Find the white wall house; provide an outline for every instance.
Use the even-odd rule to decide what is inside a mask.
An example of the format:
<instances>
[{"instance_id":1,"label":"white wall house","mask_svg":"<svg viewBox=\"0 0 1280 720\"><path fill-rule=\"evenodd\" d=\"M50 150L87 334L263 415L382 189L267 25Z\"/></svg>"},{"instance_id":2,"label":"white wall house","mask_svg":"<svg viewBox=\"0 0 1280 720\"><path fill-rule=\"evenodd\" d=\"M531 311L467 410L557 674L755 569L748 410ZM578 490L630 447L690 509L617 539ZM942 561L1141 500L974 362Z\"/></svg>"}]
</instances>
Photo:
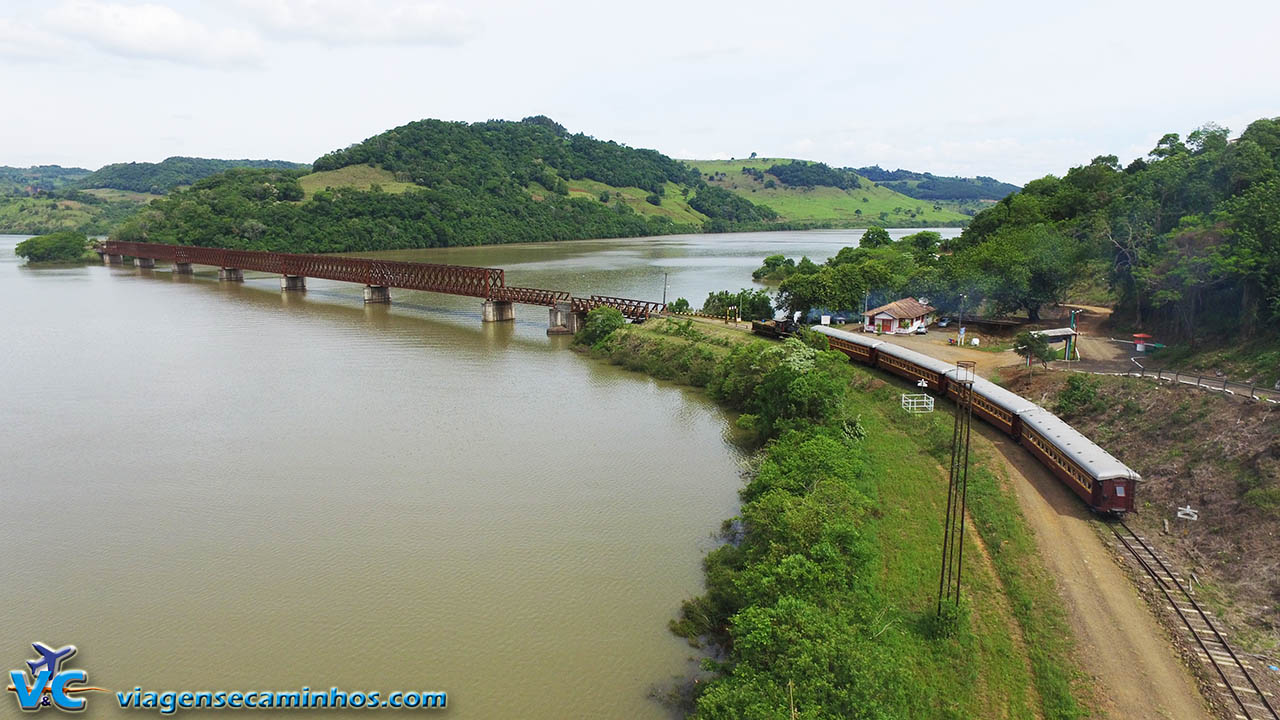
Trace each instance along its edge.
<instances>
[{"instance_id":1,"label":"white wall house","mask_svg":"<svg viewBox=\"0 0 1280 720\"><path fill-rule=\"evenodd\" d=\"M935 308L924 304L913 298L904 298L866 312L864 316L864 332L879 332L887 334L914 334L920 327L928 327L934 320Z\"/></svg>"}]
</instances>

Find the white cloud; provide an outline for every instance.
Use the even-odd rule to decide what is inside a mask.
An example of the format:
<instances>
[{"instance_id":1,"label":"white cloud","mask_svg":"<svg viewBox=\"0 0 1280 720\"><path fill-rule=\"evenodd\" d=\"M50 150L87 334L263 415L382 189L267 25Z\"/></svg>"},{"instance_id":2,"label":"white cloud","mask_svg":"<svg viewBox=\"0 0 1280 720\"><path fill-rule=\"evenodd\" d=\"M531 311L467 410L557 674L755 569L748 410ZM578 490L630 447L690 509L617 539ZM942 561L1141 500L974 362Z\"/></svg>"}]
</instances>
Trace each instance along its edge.
<instances>
[{"instance_id":1,"label":"white cloud","mask_svg":"<svg viewBox=\"0 0 1280 720\"><path fill-rule=\"evenodd\" d=\"M66 50L67 43L59 37L49 34L27 21L11 18L0 18L0 57L23 60L38 60L55 58Z\"/></svg>"},{"instance_id":2,"label":"white cloud","mask_svg":"<svg viewBox=\"0 0 1280 720\"><path fill-rule=\"evenodd\" d=\"M221 66L238 66L255 64L263 58L262 39L255 33L242 30L210 27L185 16L171 8L155 4L128 5L92 0L70 0L47 12L44 17L44 25L49 31L86 42L104 52L131 59L160 59L188 65Z\"/></svg>"},{"instance_id":3,"label":"white cloud","mask_svg":"<svg viewBox=\"0 0 1280 720\"><path fill-rule=\"evenodd\" d=\"M372 6L348 0L238 0L248 19L273 35L284 38L310 40L336 46L392 44L409 46L424 45L457 46L472 35L474 29L472 21L462 11L444 4L419 0L388 0Z\"/></svg>"}]
</instances>

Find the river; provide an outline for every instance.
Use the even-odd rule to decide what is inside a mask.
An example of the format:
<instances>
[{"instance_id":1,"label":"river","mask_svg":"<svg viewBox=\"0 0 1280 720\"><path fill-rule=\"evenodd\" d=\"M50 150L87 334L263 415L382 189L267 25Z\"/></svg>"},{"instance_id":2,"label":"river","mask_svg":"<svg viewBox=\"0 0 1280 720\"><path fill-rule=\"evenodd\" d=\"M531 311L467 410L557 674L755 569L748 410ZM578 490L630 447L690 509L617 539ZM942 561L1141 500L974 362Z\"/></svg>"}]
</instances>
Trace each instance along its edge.
<instances>
[{"instance_id":1,"label":"river","mask_svg":"<svg viewBox=\"0 0 1280 720\"><path fill-rule=\"evenodd\" d=\"M689 672L695 651L665 629L682 600L701 591L700 563L722 519L735 515L743 454L731 441L725 415L701 395L604 365L567 350L567 338L547 338L545 308L516 306L517 322L482 325L476 299L393 290L393 305L362 305L360 286L311 279L307 293L280 293L277 278L249 273L244 284L123 267L26 268L12 253L18 236L0 236L0 339L4 360L0 380L0 541L8 552L0 595L0 670L25 669L33 641L80 648L69 666L87 670L90 685L117 690L328 690L444 690L457 718L667 717L669 711L651 695ZM745 288L761 258L776 251L821 261L860 236L860 231L707 235L381 253L382 257L506 268L507 284L650 299L686 297L697 306L710 290ZM88 692L91 717L121 716L112 697Z\"/></svg>"}]
</instances>

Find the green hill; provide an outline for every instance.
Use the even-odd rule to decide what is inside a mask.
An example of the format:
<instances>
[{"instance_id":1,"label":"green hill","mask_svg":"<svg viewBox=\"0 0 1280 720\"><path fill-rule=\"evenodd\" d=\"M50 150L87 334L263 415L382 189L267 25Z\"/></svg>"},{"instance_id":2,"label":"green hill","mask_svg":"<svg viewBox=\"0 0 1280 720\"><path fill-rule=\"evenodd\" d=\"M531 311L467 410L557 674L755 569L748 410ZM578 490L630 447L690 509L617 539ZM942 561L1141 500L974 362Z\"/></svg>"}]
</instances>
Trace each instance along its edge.
<instances>
[{"instance_id":1,"label":"green hill","mask_svg":"<svg viewBox=\"0 0 1280 720\"><path fill-rule=\"evenodd\" d=\"M306 168L303 164L274 160L225 160L175 156L158 163L116 163L105 166L76 182L75 186L82 189L112 189L146 193L161 194L179 186L189 185L200 179L234 168L249 168L294 170Z\"/></svg>"},{"instance_id":2,"label":"green hill","mask_svg":"<svg viewBox=\"0 0 1280 720\"><path fill-rule=\"evenodd\" d=\"M55 165L26 168L0 167L0 233L43 234L69 230L89 234L105 234L151 201L172 189L233 168L248 167L296 170L308 167L297 163L268 160L226 160L180 157L173 157L159 163L120 163L108 165L94 172L80 168L63 168Z\"/></svg>"},{"instance_id":3,"label":"green hill","mask_svg":"<svg viewBox=\"0 0 1280 720\"><path fill-rule=\"evenodd\" d=\"M654 150L637 149L571 132L541 115L517 122L495 121L474 124L426 120L407 124L315 160L312 171L238 169L208 177L157 201L115 233L118 237L208 245L318 252L407 248L632 236L770 226L780 220L774 211L700 179L691 168Z\"/></svg>"},{"instance_id":4,"label":"green hill","mask_svg":"<svg viewBox=\"0 0 1280 720\"><path fill-rule=\"evenodd\" d=\"M68 186L90 174L90 171L82 168L66 168L56 165L48 165L23 168L0 166L0 196L32 195L40 191L48 192Z\"/></svg>"},{"instance_id":5,"label":"green hill","mask_svg":"<svg viewBox=\"0 0 1280 720\"><path fill-rule=\"evenodd\" d=\"M92 235L103 235L130 217L158 195L116 190L80 190L65 189L35 195L0 198L0 233L40 235L62 231L72 231Z\"/></svg>"},{"instance_id":6,"label":"green hill","mask_svg":"<svg viewBox=\"0 0 1280 720\"><path fill-rule=\"evenodd\" d=\"M937 204L913 200L848 171L806 161L770 160L687 164L650 149L638 149L572 132L543 115L518 121L450 122L427 119L403 125L316 159L310 172L273 165L260 169L237 168L201 179L158 200L117 232L117 237L207 245L317 252L351 251L652 235L685 232L863 226L878 224L932 226L965 223L967 216Z\"/></svg>"},{"instance_id":7,"label":"green hill","mask_svg":"<svg viewBox=\"0 0 1280 720\"><path fill-rule=\"evenodd\" d=\"M922 173L903 170L887 171L875 165L854 169L857 173L875 182L917 199L963 203L976 202L991 204L1019 190L1019 186L1003 182L984 176L974 178L937 176L927 172Z\"/></svg>"},{"instance_id":8,"label":"green hill","mask_svg":"<svg viewBox=\"0 0 1280 720\"><path fill-rule=\"evenodd\" d=\"M753 158L740 160L688 160L684 162L699 172L704 182L723 188L754 202L762 203L776 211L783 220L791 223L851 227L874 225L925 226L959 225L968 221L969 216L952 206L938 202L915 199L875 183L852 171L831 168L823 164L780 158Z\"/></svg>"}]
</instances>

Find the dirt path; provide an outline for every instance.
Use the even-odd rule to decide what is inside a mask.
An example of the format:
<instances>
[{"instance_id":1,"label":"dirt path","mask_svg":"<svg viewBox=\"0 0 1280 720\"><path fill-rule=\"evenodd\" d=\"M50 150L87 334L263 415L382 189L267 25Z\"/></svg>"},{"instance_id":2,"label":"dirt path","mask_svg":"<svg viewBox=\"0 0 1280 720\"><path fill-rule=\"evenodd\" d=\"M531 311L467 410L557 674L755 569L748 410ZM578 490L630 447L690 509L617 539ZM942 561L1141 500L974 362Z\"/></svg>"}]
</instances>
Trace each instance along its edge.
<instances>
[{"instance_id":1,"label":"dirt path","mask_svg":"<svg viewBox=\"0 0 1280 720\"><path fill-rule=\"evenodd\" d=\"M948 345L948 339L956 339L957 333L949 329L935 329L924 335L888 335L878 338L953 364L959 360L971 360L975 362L977 373L984 377L989 377L998 368L1017 364L1022 360L1012 350L994 351L976 349L968 346ZM969 337L974 337L976 333L970 330Z\"/></svg>"},{"instance_id":2,"label":"dirt path","mask_svg":"<svg viewBox=\"0 0 1280 720\"><path fill-rule=\"evenodd\" d=\"M1022 510L1034 532L1045 564L1055 577L1077 639L1081 664L1091 676L1103 709L1110 717L1128 720L1186 720L1212 717L1189 670L1182 664L1165 633L1127 577L1098 538L1085 506L1025 451L1001 433L984 425L978 432L998 450L993 455L1007 466Z\"/></svg>"}]
</instances>

